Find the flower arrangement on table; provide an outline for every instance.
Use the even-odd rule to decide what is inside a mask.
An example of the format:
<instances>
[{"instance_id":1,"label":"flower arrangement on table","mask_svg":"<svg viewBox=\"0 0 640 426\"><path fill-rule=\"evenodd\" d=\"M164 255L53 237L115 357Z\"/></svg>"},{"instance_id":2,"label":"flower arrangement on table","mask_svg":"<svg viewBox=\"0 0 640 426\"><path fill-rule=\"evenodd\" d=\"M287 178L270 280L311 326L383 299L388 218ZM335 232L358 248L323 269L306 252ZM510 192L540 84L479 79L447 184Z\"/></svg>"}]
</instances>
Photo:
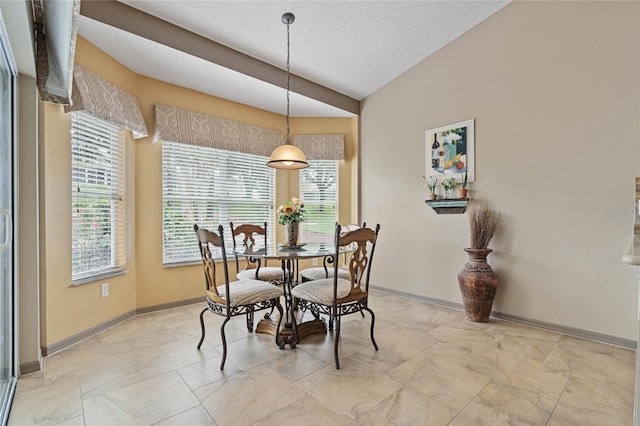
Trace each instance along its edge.
<instances>
[{"instance_id":1,"label":"flower arrangement on table","mask_svg":"<svg viewBox=\"0 0 640 426\"><path fill-rule=\"evenodd\" d=\"M284 225L286 224L304 222L305 216L304 203L299 198L293 197L283 205L279 206L277 211L279 215L279 224Z\"/></svg>"}]
</instances>

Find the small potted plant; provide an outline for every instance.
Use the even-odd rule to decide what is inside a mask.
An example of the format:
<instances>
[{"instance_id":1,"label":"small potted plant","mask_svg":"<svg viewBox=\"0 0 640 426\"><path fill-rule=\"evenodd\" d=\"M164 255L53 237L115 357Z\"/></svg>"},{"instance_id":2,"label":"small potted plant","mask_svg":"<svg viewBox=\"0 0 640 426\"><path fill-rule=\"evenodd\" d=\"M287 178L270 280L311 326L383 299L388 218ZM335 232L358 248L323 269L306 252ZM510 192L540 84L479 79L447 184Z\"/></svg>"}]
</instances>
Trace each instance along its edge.
<instances>
[{"instance_id":1,"label":"small potted plant","mask_svg":"<svg viewBox=\"0 0 640 426\"><path fill-rule=\"evenodd\" d=\"M458 196L458 198L466 199L468 191L467 186L467 173L464 173L462 178L462 182L461 183L462 187L457 190Z\"/></svg>"},{"instance_id":2,"label":"small potted plant","mask_svg":"<svg viewBox=\"0 0 640 426\"><path fill-rule=\"evenodd\" d=\"M424 175L423 178L426 184L429 191L429 195L428 193L427 198L429 200L435 200L437 197L436 190L438 183L438 182L437 178L430 177L428 180Z\"/></svg>"},{"instance_id":3,"label":"small potted plant","mask_svg":"<svg viewBox=\"0 0 640 426\"><path fill-rule=\"evenodd\" d=\"M442 185L445 190L445 198L451 198L451 191L457 186L457 182L455 178L453 177L449 177L451 178L445 179L443 180Z\"/></svg>"}]
</instances>

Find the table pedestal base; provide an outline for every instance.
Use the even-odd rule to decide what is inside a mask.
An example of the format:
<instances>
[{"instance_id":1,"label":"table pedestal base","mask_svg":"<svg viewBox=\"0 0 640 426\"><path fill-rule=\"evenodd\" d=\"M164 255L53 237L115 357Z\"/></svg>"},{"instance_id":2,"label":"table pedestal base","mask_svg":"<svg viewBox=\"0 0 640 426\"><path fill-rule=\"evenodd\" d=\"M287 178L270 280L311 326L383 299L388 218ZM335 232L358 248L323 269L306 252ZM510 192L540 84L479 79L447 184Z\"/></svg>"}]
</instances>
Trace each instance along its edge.
<instances>
[{"instance_id":1,"label":"table pedestal base","mask_svg":"<svg viewBox=\"0 0 640 426\"><path fill-rule=\"evenodd\" d=\"M286 324L282 325L281 329L276 341L279 347L282 349L288 344L292 349L296 347L296 344L309 335L318 334L325 334L327 331L324 320L315 320L306 321L297 324L297 336L292 324ZM258 322L256 329L256 333L265 333L276 336L277 332L277 321L270 319L263 319Z\"/></svg>"}]
</instances>

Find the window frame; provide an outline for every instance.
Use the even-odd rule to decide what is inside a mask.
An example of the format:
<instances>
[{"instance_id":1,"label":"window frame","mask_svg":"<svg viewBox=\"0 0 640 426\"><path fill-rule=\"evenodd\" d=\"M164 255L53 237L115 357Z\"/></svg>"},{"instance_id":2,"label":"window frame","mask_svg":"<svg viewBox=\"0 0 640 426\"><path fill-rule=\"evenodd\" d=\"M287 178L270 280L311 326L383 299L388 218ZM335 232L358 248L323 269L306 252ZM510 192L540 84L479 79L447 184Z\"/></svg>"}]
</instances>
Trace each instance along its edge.
<instances>
[{"instance_id":1,"label":"window frame","mask_svg":"<svg viewBox=\"0 0 640 426\"><path fill-rule=\"evenodd\" d=\"M71 269L72 287L96 281L101 279L126 273L127 243L127 155L125 130L113 124L85 112L72 112L71 119L71 245L72 255ZM83 220L94 220L94 227L101 227L108 230L109 235L108 254L103 257L109 262L93 268L76 268L79 256L84 250L78 251L77 246L76 223L78 219ZM91 213L78 217L77 213L83 213L77 205L81 203L88 204L95 213L92 217ZM108 215L103 211L99 213L101 204L96 201L101 198L109 200ZM90 257L96 258L95 252L101 249L99 244L88 245L93 253ZM80 187L87 189L91 185L95 185L92 191L84 191L84 198L79 198ZM82 149L80 142L85 142L84 156L80 155ZM92 154L94 158L93 164L87 161ZM79 134L84 134L83 139L77 138ZM91 232L84 231L85 235L91 236ZM105 155L96 160L101 153ZM107 216L109 221L103 221ZM110 167L108 163L114 161ZM92 236L97 237L95 231Z\"/></svg>"},{"instance_id":2,"label":"window frame","mask_svg":"<svg viewBox=\"0 0 640 426\"><path fill-rule=\"evenodd\" d=\"M218 224L224 227L224 238L226 247L233 247L230 222L236 226L246 222L261 225L267 222L268 243L273 244L275 240L275 211L276 177L274 169L267 167L267 157L233 151L174 142L162 141L162 267L176 267L196 264L201 262L193 228L194 224L217 233ZM200 185L202 182L209 182L207 189L197 189L198 199L189 193L192 185ZM178 224L169 224L170 213L184 223ZM255 189L242 184L242 182L259 183ZM214 254L214 260L220 260L220 254ZM180 167L192 167L179 172ZM181 257L176 252L183 248ZM247 202L249 196L257 197ZM171 238L175 242L167 244ZM170 207L174 212L168 213ZM191 220L182 219L189 216ZM181 172L185 176L177 176Z\"/></svg>"},{"instance_id":3,"label":"window frame","mask_svg":"<svg viewBox=\"0 0 640 426\"><path fill-rule=\"evenodd\" d=\"M305 207L307 219L302 223L301 238L304 242L318 242L333 243L335 231L335 223L339 221L339 207L340 185L339 160L308 160L309 167L300 170L298 180L300 197L305 204ZM336 190L331 194L329 206L332 206L334 210L334 217L329 221L324 221L320 226L326 227L323 232L324 238L314 238L305 233L312 232L308 229L313 225L318 226L317 223L312 222L314 214L314 206L319 206L314 197L310 197L305 187L305 178L311 172L320 169L325 170L329 168L329 164L335 172L333 186Z\"/></svg>"}]
</instances>

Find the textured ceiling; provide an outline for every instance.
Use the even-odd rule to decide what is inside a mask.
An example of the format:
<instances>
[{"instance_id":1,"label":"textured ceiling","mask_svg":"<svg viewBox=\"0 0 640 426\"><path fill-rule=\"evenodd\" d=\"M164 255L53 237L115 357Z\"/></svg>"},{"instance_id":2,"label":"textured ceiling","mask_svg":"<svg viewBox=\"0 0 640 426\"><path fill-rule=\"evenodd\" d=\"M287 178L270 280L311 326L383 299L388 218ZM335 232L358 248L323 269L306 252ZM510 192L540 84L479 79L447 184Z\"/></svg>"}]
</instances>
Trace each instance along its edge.
<instances>
[{"instance_id":1,"label":"textured ceiling","mask_svg":"<svg viewBox=\"0 0 640 426\"><path fill-rule=\"evenodd\" d=\"M302 77L355 99L362 100L507 4L507 1L222 1L137 1L123 0L125 4L279 68L286 68L286 26L279 20L284 12L293 12L297 19L291 26L291 72ZM137 73L224 98L283 114L286 108L285 91L281 88L155 42L83 16L80 21L79 34ZM349 112L299 94L291 94L291 116L352 116Z\"/></svg>"}]
</instances>

